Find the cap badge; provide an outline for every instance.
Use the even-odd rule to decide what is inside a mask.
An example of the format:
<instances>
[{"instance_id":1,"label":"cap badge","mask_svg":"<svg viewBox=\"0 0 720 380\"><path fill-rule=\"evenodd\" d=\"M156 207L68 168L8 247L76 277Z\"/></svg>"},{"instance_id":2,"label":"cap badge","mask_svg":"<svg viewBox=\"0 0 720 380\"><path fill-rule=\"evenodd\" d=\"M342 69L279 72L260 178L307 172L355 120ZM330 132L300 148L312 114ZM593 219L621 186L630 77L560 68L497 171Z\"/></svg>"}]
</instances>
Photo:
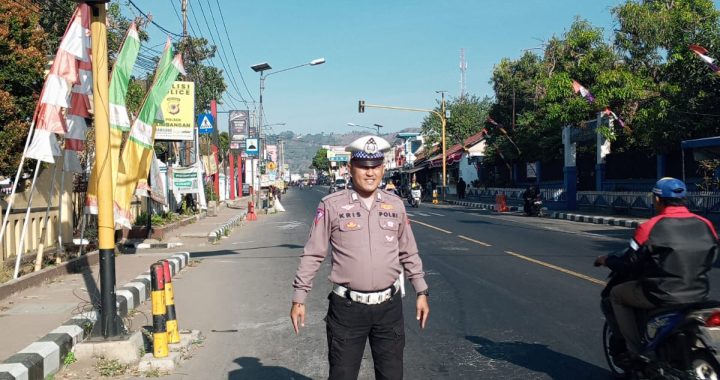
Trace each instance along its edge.
<instances>
[{"instance_id":1,"label":"cap badge","mask_svg":"<svg viewBox=\"0 0 720 380\"><path fill-rule=\"evenodd\" d=\"M377 144L373 138L370 138L366 143L364 147L364 151L367 153L372 154L376 153L378 150Z\"/></svg>"}]
</instances>

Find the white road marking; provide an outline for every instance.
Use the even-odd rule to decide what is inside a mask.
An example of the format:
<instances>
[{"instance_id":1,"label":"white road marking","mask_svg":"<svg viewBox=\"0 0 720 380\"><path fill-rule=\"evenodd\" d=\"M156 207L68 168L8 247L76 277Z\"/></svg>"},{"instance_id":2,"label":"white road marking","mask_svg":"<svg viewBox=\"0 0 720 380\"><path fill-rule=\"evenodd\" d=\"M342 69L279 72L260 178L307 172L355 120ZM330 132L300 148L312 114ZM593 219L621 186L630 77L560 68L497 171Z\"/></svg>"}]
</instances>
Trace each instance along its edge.
<instances>
[{"instance_id":1,"label":"white road marking","mask_svg":"<svg viewBox=\"0 0 720 380\"><path fill-rule=\"evenodd\" d=\"M430 216L429 214L421 212L417 212L417 216L418 215L426 217Z\"/></svg>"},{"instance_id":2,"label":"white road marking","mask_svg":"<svg viewBox=\"0 0 720 380\"><path fill-rule=\"evenodd\" d=\"M406 212L406 215L409 217L414 217L415 215L411 213Z\"/></svg>"},{"instance_id":3,"label":"white road marking","mask_svg":"<svg viewBox=\"0 0 720 380\"><path fill-rule=\"evenodd\" d=\"M441 216L442 217L446 215L442 214L433 212L427 212L430 214L437 216Z\"/></svg>"}]
</instances>

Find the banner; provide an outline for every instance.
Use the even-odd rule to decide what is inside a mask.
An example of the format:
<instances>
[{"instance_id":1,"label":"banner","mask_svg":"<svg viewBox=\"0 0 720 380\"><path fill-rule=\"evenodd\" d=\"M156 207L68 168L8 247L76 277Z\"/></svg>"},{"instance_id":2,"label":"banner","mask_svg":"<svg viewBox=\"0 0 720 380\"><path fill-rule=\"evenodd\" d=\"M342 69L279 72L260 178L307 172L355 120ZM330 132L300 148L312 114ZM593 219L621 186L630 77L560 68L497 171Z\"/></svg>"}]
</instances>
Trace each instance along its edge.
<instances>
[{"instance_id":1,"label":"banner","mask_svg":"<svg viewBox=\"0 0 720 380\"><path fill-rule=\"evenodd\" d=\"M244 151L245 149L245 140L248 136L249 116L249 110L231 110L229 113L229 119L230 143L230 149Z\"/></svg>"},{"instance_id":2,"label":"banner","mask_svg":"<svg viewBox=\"0 0 720 380\"><path fill-rule=\"evenodd\" d=\"M172 171L172 179L173 191L178 194L195 193L200 192L200 186L198 173L199 171L199 165L197 162L189 167L174 167Z\"/></svg>"},{"instance_id":3,"label":"banner","mask_svg":"<svg viewBox=\"0 0 720 380\"><path fill-rule=\"evenodd\" d=\"M183 140L192 141L194 138L194 128L196 121L194 109L195 105L195 89L194 82L175 81L171 89L161 103L161 109L164 121L156 123L156 129L155 140Z\"/></svg>"}]
</instances>

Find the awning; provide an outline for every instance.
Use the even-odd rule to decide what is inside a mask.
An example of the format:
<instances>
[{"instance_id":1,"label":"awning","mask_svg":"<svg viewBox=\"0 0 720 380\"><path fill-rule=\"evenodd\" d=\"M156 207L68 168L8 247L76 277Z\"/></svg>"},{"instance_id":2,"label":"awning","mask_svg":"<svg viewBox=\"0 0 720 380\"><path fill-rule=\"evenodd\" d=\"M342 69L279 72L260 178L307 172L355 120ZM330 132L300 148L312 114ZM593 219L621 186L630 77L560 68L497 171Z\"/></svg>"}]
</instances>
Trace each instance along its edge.
<instances>
[{"instance_id":1,"label":"awning","mask_svg":"<svg viewBox=\"0 0 720 380\"><path fill-rule=\"evenodd\" d=\"M419 171L423 170L427 168L427 166L423 166L419 167L414 167L414 168L402 171L401 173L405 173L410 174L415 173Z\"/></svg>"},{"instance_id":2,"label":"awning","mask_svg":"<svg viewBox=\"0 0 720 380\"><path fill-rule=\"evenodd\" d=\"M716 137L712 137L704 138L689 140L685 140L681 142L681 149L695 148L718 147L720 147L720 136Z\"/></svg>"},{"instance_id":3,"label":"awning","mask_svg":"<svg viewBox=\"0 0 720 380\"><path fill-rule=\"evenodd\" d=\"M693 160L698 161L717 159L720 159L720 136L715 137L711 137L689 140L685 140L681 142L682 163L682 172L683 180L685 180L685 149L693 149Z\"/></svg>"}]
</instances>

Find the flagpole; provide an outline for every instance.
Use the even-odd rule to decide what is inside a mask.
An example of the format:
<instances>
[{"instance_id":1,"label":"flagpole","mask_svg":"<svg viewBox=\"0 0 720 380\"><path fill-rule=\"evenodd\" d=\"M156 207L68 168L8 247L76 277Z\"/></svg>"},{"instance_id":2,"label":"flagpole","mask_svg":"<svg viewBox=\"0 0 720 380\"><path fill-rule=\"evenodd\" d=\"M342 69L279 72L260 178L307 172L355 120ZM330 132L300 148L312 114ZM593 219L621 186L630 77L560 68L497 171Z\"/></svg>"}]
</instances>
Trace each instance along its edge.
<instances>
[{"instance_id":1,"label":"flagpole","mask_svg":"<svg viewBox=\"0 0 720 380\"><path fill-rule=\"evenodd\" d=\"M19 275L20 264L23 251L24 247L24 242L28 224L30 211L32 207L32 201L34 193L35 185L36 180L40 169L41 160L35 160L37 161L35 169L31 186L29 198L24 221L20 238L18 246L16 253L16 261L13 278L17 279Z\"/></svg>"},{"instance_id":2,"label":"flagpole","mask_svg":"<svg viewBox=\"0 0 720 380\"><path fill-rule=\"evenodd\" d=\"M43 225L41 230L39 243L37 251L36 256L34 271L39 271L42 266L42 259L44 253L48 222L50 210L54 194L56 178L58 170L58 164L56 160L55 166L54 164L52 179L50 187L49 196L47 203ZM59 203L59 209L62 207L61 203Z\"/></svg>"},{"instance_id":3,"label":"flagpole","mask_svg":"<svg viewBox=\"0 0 720 380\"><path fill-rule=\"evenodd\" d=\"M2 244L6 230L7 225L9 220L9 215L11 210L13 206L16 195L17 185L18 184L26 156L25 156L27 152L35 125L35 119L34 119L30 126L27 137L25 146L23 152L21 156L21 160L16 174L15 180L12 185L11 195L10 195L6 209L5 214L0 232L0 244Z\"/></svg>"},{"instance_id":4,"label":"flagpole","mask_svg":"<svg viewBox=\"0 0 720 380\"><path fill-rule=\"evenodd\" d=\"M110 156L109 99L107 35L106 20L106 6L107 0L85 0L91 7L92 16L91 29L93 60L92 64L94 116L96 150L95 165L97 169L98 209L98 241L100 257L100 277L101 303L100 330L95 330L95 334L100 334L105 338L113 337L119 335L122 322L117 314L115 286L116 278L115 272L113 199L112 182L112 172Z\"/></svg>"},{"instance_id":5,"label":"flagpole","mask_svg":"<svg viewBox=\"0 0 720 380\"><path fill-rule=\"evenodd\" d=\"M65 178L66 174L65 167L65 159L67 156L67 150L66 150L63 157L63 167L61 171L61 176L60 187L58 197L58 218L57 229L58 245L57 249L59 254L61 254L64 252L64 248L62 238L62 211L63 205L62 200L64 195L65 185ZM56 263L59 263L60 256L56 256Z\"/></svg>"}]
</instances>

